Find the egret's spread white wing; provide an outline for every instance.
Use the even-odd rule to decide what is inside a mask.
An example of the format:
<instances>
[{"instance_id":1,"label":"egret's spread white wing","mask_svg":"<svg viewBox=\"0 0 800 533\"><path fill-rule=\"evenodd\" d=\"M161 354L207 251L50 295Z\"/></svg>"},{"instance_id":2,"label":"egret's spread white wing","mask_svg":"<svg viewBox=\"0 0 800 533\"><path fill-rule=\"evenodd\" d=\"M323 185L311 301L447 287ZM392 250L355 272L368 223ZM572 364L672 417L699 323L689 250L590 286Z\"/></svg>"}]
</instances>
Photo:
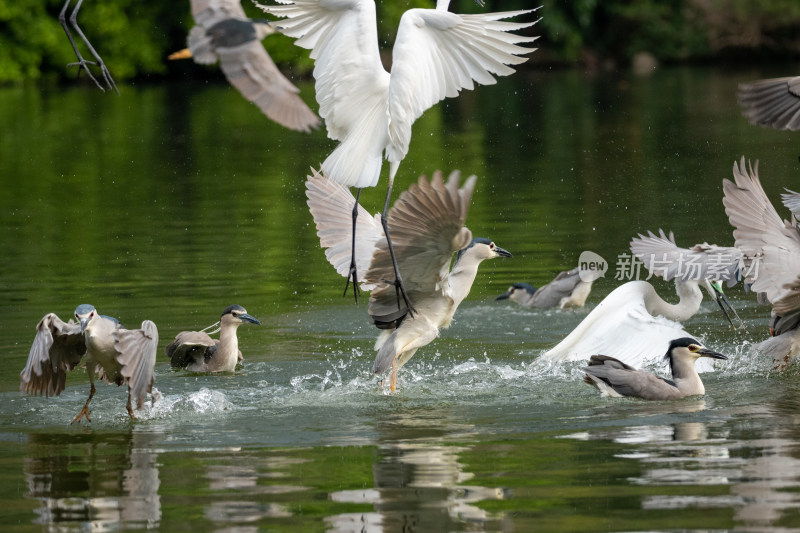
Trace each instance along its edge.
<instances>
[{"instance_id":1,"label":"egret's spread white wing","mask_svg":"<svg viewBox=\"0 0 800 533\"><path fill-rule=\"evenodd\" d=\"M752 124L771 127L777 129L786 129L795 131L800 129L800 76L760 80L740 85L738 96L740 105L744 108L743 113Z\"/></svg>"},{"instance_id":2,"label":"egret's spread white wing","mask_svg":"<svg viewBox=\"0 0 800 533\"><path fill-rule=\"evenodd\" d=\"M796 288L800 271L800 234L795 226L789 221L782 220L761 186L758 174L758 163L746 168L743 156L740 167L734 162L733 173L735 183L728 180L723 180L724 199L723 203L730 222L734 227L735 246L757 263L751 267L750 279L754 292L764 292L778 314L782 314L792 310L795 303ZM788 298L783 305L778 303L782 298Z\"/></svg>"},{"instance_id":3,"label":"egret's spread white wing","mask_svg":"<svg viewBox=\"0 0 800 533\"><path fill-rule=\"evenodd\" d=\"M250 41L239 46L228 48L220 48L215 51L219 57L221 69L230 83L248 100L256 104L267 117L287 128L307 132L318 126L319 120L298 95L299 89L295 86L281 73L259 41Z\"/></svg>"},{"instance_id":4,"label":"egret's spread white wing","mask_svg":"<svg viewBox=\"0 0 800 533\"><path fill-rule=\"evenodd\" d=\"M58 395L65 389L66 373L79 364L86 351L84 336L80 329L80 325L71 320L67 323L63 322L55 313L49 313L39 321L36 327L37 332L32 345L26 365L20 375L20 390L25 393L36 395L44 395L49 396Z\"/></svg>"},{"instance_id":5,"label":"egret's spread white wing","mask_svg":"<svg viewBox=\"0 0 800 533\"><path fill-rule=\"evenodd\" d=\"M245 19L247 16L242 8L240 0L191 0L191 6L192 14L197 24L209 28L219 21L231 18L236 18Z\"/></svg>"},{"instance_id":6,"label":"egret's spread white wing","mask_svg":"<svg viewBox=\"0 0 800 533\"><path fill-rule=\"evenodd\" d=\"M410 9L402 16L394 46L389 95L389 136L391 143L387 148L386 158L391 161L401 161L408 151L412 124L426 110L446 97L455 97L463 89L473 89L473 82L486 85L496 83L492 74L506 76L515 71L506 65L523 63L527 58L518 56L532 52L536 49L518 46L517 43L534 41L537 37L520 36L509 32L532 26L537 22L511 23L500 20L528 13L534 10L468 15L461 15L438 9Z\"/></svg>"},{"instance_id":7,"label":"egret's spread white wing","mask_svg":"<svg viewBox=\"0 0 800 533\"><path fill-rule=\"evenodd\" d=\"M139 330L131 330L119 329L115 335L115 349L117 353L117 360L122 366L120 373L127 379L131 398L137 409L141 408L148 392L151 392L154 379L154 370L158 340L158 333L156 325L150 320L143 321Z\"/></svg>"},{"instance_id":8,"label":"egret's spread white wing","mask_svg":"<svg viewBox=\"0 0 800 533\"><path fill-rule=\"evenodd\" d=\"M447 183L443 181L441 172L437 171L429 183L423 176L400 195L388 214L388 225L398 266L407 292L413 302L443 292L440 282L447 273L454 253L466 247L472 241L472 234L464 225L477 176L470 176L459 189L460 172L455 171L450 174ZM381 280L394 280L394 272L386 240L377 242L377 249L365 278L369 282L379 286L371 292L369 313L376 317L397 310L397 300L394 286Z\"/></svg>"},{"instance_id":9,"label":"egret's spread white wing","mask_svg":"<svg viewBox=\"0 0 800 533\"><path fill-rule=\"evenodd\" d=\"M342 276L348 277L351 257L353 223L352 212L356 202L349 189L312 169L312 175L308 176L306 186L307 203L317 228L317 233L328 260ZM384 237L379 215L372 216L358 204L358 215L356 221L356 243L355 254L357 275L363 290L371 290L376 285L363 282L376 248L376 243Z\"/></svg>"},{"instance_id":10,"label":"egret's spread white wing","mask_svg":"<svg viewBox=\"0 0 800 533\"><path fill-rule=\"evenodd\" d=\"M541 359L574 361L589 360L591 355L602 354L612 356L633 367L638 368L660 361L666 353L672 340L682 337L693 337L678 323L660 316L654 318L647 310L645 304L646 292L655 290L649 283L642 281L634 281L619 286L594 308L574 330L556 346L542 355ZM709 370L713 366L698 360L697 367L698 372Z\"/></svg>"},{"instance_id":11,"label":"egret's spread white wing","mask_svg":"<svg viewBox=\"0 0 800 533\"><path fill-rule=\"evenodd\" d=\"M723 247L705 243L696 245L690 249L678 247L671 231L668 237L662 229L658 236L649 231L647 236L640 234L629 243L631 251L653 275L661 277L666 280L679 279L683 281L695 280L726 281L730 287L738 281L738 273L742 260L742 252L734 247Z\"/></svg>"}]
</instances>

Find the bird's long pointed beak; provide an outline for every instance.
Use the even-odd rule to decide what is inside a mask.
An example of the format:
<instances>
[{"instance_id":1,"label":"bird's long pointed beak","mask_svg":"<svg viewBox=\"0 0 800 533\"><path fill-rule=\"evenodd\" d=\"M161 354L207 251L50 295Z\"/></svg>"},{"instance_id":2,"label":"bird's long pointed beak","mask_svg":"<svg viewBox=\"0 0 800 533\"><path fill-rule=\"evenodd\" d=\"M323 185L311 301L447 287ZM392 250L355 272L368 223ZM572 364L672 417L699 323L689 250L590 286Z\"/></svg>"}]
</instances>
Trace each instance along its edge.
<instances>
[{"instance_id":1,"label":"bird's long pointed beak","mask_svg":"<svg viewBox=\"0 0 800 533\"><path fill-rule=\"evenodd\" d=\"M736 326L733 322L728 310L736 317L740 328L744 327L743 322L722 291L722 289L719 282L708 282L708 286L712 289L717 304L720 308L732 327L737 330Z\"/></svg>"},{"instance_id":2,"label":"bird's long pointed beak","mask_svg":"<svg viewBox=\"0 0 800 533\"><path fill-rule=\"evenodd\" d=\"M176 52L169 55L167 59L172 60L187 59L192 57L192 54L189 48L184 49Z\"/></svg>"},{"instance_id":3,"label":"bird's long pointed beak","mask_svg":"<svg viewBox=\"0 0 800 533\"><path fill-rule=\"evenodd\" d=\"M499 247L500 246L495 246L494 250L497 255L503 257L514 257L511 253L504 249Z\"/></svg>"},{"instance_id":4,"label":"bird's long pointed beak","mask_svg":"<svg viewBox=\"0 0 800 533\"><path fill-rule=\"evenodd\" d=\"M729 358L722 354L712 350L706 348L702 348L696 352L702 357L707 357L717 359L726 360Z\"/></svg>"},{"instance_id":5,"label":"bird's long pointed beak","mask_svg":"<svg viewBox=\"0 0 800 533\"><path fill-rule=\"evenodd\" d=\"M247 313L243 313L243 314L238 315L238 318L244 322L247 322L252 323L257 325L261 325L261 322L253 316Z\"/></svg>"},{"instance_id":6,"label":"bird's long pointed beak","mask_svg":"<svg viewBox=\"0 0 800 533\"><path fill-rule=\"evenodd\" d=\"M510 297L511 293L510 291L506 291L506 292L500 295L495 298L495 301L508 299Z\"/></svg>"},{"instance_id":7,"label":"bird's long pointed beak","mask_svg":"<svg viewBox=\"0 0 800 533\"><path fill-rule=\"evenodd\" d=\"M84 333L89 321L90 321L90 317L84 317L79 319L80 326L81 330L81 333Z\"/></svg>"}]
</instances>

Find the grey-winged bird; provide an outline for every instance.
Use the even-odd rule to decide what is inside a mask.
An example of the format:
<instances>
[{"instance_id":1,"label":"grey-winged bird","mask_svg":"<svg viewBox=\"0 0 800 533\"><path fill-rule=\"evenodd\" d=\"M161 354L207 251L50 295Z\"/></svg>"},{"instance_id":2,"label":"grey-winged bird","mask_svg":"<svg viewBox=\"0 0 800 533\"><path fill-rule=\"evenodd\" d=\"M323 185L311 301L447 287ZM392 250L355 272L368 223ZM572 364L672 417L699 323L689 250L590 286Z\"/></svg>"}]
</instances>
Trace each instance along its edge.
<instances>
[{"instance_id":1,"label":"grey-winged bird","mask_svg":"<svg viewBox=\"0 0 800 533\"><path fill-rule=\"evenodd\" d=\"M602 355L591 355L588 367L582 368L585 372L584 382L599 389L603 396L616 397L632 397L648 400L673 400L695 395L704 395L705 388L695 368L695 362L702 357L725 360L726 356L706 348L698 341L690 337L683 337L671 341L664 357L670 366L672 379L661 378L651 373L634 368L613 357Z\"/></svg>"},{"instance_id":2,"label":"grey-winged bird","mask_svg":"<svg viewBox=\"0 0 800 533\"><path fill-rule=\"evenodd\" d=\"M368 311L374 324L382 331L375 344L377 354L372 371L380 375L391 368L390 388L395 391L397 370L411 358L417 350L436 339L440 328L449 326L459 305L468 294L483 260L498 257L511 257L510 253L484 238L473 238L471 231L463 226L477 177L471 175L459 189L460 172L455 171L444 181L440 172L435 172L430 182L423 176L399 197L388 213L388 226L393 235L397 263L407 276L407 289L415 301L416 313L410 314L407 306L399 308L392 277L393 267L388 247L382 231L380 215L370 216L361 206L357 221L356 262L363 289L371 291ZM322 246L330 263L345 277L349 274L353 196L347 188L313 170L306 183L308 202Z\"/></svg>"},{"instance_id":3,"label":"grey-winged bird","mask_svg":"<svg viewBox=\"0 0 800 533\"><path fill-rule=\"evenodd\" d=\"M184 331L179 333L172 342L167 345L165 351L171 362L171 366L186 369L193 372L233 372L236 366L243 358L238 348L237 328L242 324L247 323L261 325L260 321L251 315L241 305L231 305L224 310L219 321L220 333L220 338L215 340L203 331Z\"/></svg>"},{"instance_id":4,"label":"grey-winged bird","mask_svg":"<svg viewBox=\"0 0 800 533\"><path fill-rule=\"evenodd\" d=\"M534 9L496 13L459 14L448 11L450 0L437 0L435 9L408 9L401 17L392 51L391 73L384 69L380 55L375 0L330 1L326 0L280 0L280 5L259 5L264 11L284 19L277 23L283 34L295 38L298 46L312 50L309 55L315 62L313 73L320 116L325 120L328 136L340 143L322 164L322 171L335 181L349 187L373 187L377 185L384 155L389 162L388 186L382 213L385 221L394 180L400 163L409 151L413 123L429 108L446 97L456 97L462 89L472 90L476 82L485 85L497 83L494 76L507 76L516 71L508 66L526 62L524 55L535 51L518 44L533 42L536 37L513 34L538 22L513 23L501 20L531 13ZM392 275L406 306L413 308L403 281L404 272L394 262ZM353 245L347 283L352 279L357 299L356 252ZM384 227L384 233L391 249L393 234ZM353 218L360 211L351 205Z\"/></svg>"},{"instance_id":5,"label":"grey-winged bird","mask_svg":"<svg viewBox=\"0 0 800 533\"><path fill-rule=\"evenodd\" d=\"M584 280L580 274L580 268L576 267L568 271L562 271L550 282L538 289L529 283L516 283L510 286L506 292L498 296L496 300L508 299L524 307L531 307L543 309L550 309L556 307L561 309L573 307L583 307L591 291L594 277Z\"/></svg>"},{"instance_id":6,"label":"grey-winged bird","mask_svg":"<svg viewBox=\"0 0 800 533\"><path fill-rule=\"evenodd\" d=\"M758 350L770 356L775 360L777 368L784 369L794 357L800 353L800 262L800 231L794 218L783 220L767 196L760 182L758 171L758 164L746 166L744 156L739 165L733 164L733 181L723 180L725 211L734 230L735 246L745 255L745 261L750 263L745 280L759 297L772 305L771 337L753 346ZM785 204L794 214L799 204L797 194L790 191L783 198Z\"/></svg>"},{"instance_id":7,"label":"grey-winged bird","mask_svg":"<svg viewBox=\"0 0 800 533\"><path fill-rule=\"evenodd\" d=\"M73 29L79 36L87 47L94 60L86 60L79 51L67 24L67 19L66 14L69 6L72 0L66 0L59 14L59 21L68 38L71 45L78 60L76 63L72 63L67 66L78 66L78 73L82 69L86 71L88 75L101 91L108 89L112 89L119 94L119 91L104 62L83 32L77 22L77 16L82 4L83 0L78 0L69 18L69 22ZM89 65L94 65L99 68L103 79L107 85L106 89L102 86L91 72Z\"/></svg>"},{"instance_id":8,"label":"grey-winged bird","mask_svg":"<svg viewBox=\"0 0 800 533\"><path fill-rule=\"evenodd\" d=\"M37 325L37 330L26 365L20 375L21 391L30 394L51 396L60 394L65 389L66 373L74 368L84 359L91 386L89 396L83 408L74 419L73 423L84 417L89 421L89 404L95 393L95 375L110 384L127 385L128 397L126 408L130 417L134 419L133 404L140 410L148 393L153 393L154 369L158 339L158 332L154 322L147 320L142 322L141 329L133 330L124 329L116 319L99 314L92 305L82 304L75 309L74 315L78 322L64 322L54 313L47 314ZM151 401L157 399L154 393Z\"/></svg>"},{"instance_id":9,"label":"grey-winged bird","mask_svg":"<svg viewBox=\"0 0 800 533\"><path fill-rule=\"evenodd\" d=\"M247 100L254 103L269 118L287 128L307 132L319 125L319 120L298 95L299 91L279 70L261 44L261 40L276 31L266 19L251 19L246 16L239 0L191 0L192 13L197 25L192 28L188 36L188 48L170 55L168 59L181 59L191 57L199 64L212 64L219 60L221 69L228 80Z\"/></svg>"},{"instance_id":10,"label":"grey-winged bird","mask_svg":"<svg viewBox=\"0 0 800 533\"><path fill-rule=\"evenodd\" d=\"M541 356L547 360L587 360L591 354L612 352L627 364L637 367L660 358L671 339L690 336L679 323L691 318L698 310L703 298L701 286L705 287L711 297L715 299L729 321L731 320L722 303L729 305L717 280L735 280L741 254L736 248L702 244L689 249L677 247L672 234L668 236L662 231L658 236L651 233L634 238L631 243L632 252L652 274L674 282L679 301L676 305L663 300L648 281L640 280L631 281L619 286L594 308L574 330L557 345ZM711 364L701 365L701 370L711 370Z\"/></svg>"},{"instance_id":11,"label":"grey-winged bird","mask_svg":"<svg viewBox=\"0 0 800 533\"><path fill-rule=\"evenodd\" d=\"M752 124L782 130L788 130L795 131L800 130L800 76L788 77L760 80L739 85L738 100L743 109L743 113Z\"/></svg>"}]
</instances>

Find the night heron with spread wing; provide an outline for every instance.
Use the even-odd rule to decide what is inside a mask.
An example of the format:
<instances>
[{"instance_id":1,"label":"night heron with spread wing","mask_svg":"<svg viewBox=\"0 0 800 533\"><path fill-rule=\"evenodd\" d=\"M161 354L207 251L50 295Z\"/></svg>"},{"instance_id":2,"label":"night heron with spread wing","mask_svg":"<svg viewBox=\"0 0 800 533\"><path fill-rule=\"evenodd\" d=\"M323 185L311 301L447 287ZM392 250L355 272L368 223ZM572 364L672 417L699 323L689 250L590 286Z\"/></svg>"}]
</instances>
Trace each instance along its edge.
<instances>
[{"instance_id":1,"label":"night heron with spread wing","mask_svg":"<svg viewBox=\"0 0 800 533\"><path fill-rule=\"evenodd\" d=\"M126 408L130 417L134 419L133 404L140 410L148 392L152 394L152 402L156 399L153 387L158 332L154 323L148 320L142 322L140 330L127 330L115 319L98 313L92 305L82 304L75 309L74 316L78 323L71 320L65 323L54 313L47 314L37 325L37 330L26 365L20 375L21 391L33 395L57 396L65 389L66 373L77 366L84 360L91 386L89 396L83 408L74 419L73 423L84 417L89 421L89 404L95 393L95 376L109 384L128 385L128 398Z\"/></svg>"},{"instance_id":2,"label":"night heron with spread wing","mask_svg":"<svg viewBox=\"0 0 800 533\"><path fill-rule=\"evenodd\" d=\"M758 171L758 163L746 166L744 156L739 165L734 161L733 170L734 181L723 180L725 211L734 230L735 246L744 254L746 262L750 262L745 281L759 297L772 305L770 332L771 337L755 345L756 349L772 357L779 369L784 369L794 357L800 353L800 262L800 230L794 217L789 220L782 219L768 198L760 182ZM796 217L800 205L800 196L790 191L783 196L784 203Z\"/></svg>"},{"instance_id":3,"label":"night heron with spread wing","mask_svg":"<svg viewBox=\"0 0 800 533\"><path fill-rule=\"evenodd\" d=\"M67 24L67 19L66 14L69 6L73 0L66 0L58 17L60 23L66 34L78 60L77 62L69 64L68 66L78 66L78 73L82 69L86 71L91 80L103 91L107 89L112 89L119 94L119 91L114 81L103 60L83 32L77 22L77 16L82 4L83 0L78 0L69 18L69 23L87 47L95 61L87 60L83 57L78 48ZM103 79L108 87L104 88L91 72L89 65L94 65L99 68Z\"/></svg>"},{"instance_id":4,"label":"night heron with spread wing","mask_svg":"<svg viewBox=\"0 0 800 533\"><path fill-rule=\"evenodd\" d=\"M685 331L680 323L690 318L698 311L703 298L701 286L716 300L729 322L733 323L723 305L727 305L734 313L717 279L735 283L742 254L735 248L703 244L688 249L677 247L672 234L668 236L662 231L658 236L651 233L647 236L641 235L631 241L631 251L652 274L674 282L679 301L676 305L663 300L648 281L641 280L631 281L618 287L596 306L576 328L556 346L540 356L547 360L586 360L594 353L611 353L632 367L640 367L663 356L665 348L672 339L691 336ZM701 365L701 371L710 370L712 365Z\"/></svg>"},{"instance_id":5,"label":"night heron with spread wing","mask_svg":"<svg viewBox=\"0 0 800 533\"><path fill-rule=\"evenodd\" d=\"M506 76L515 72L509 65L521 64L528 59L520 56L535 51L517 44L532 42L537 38L510 33L531 26L537 22L514 23L501 20L526 14L534 10L462 15L448 12L449 0L438 0L435 9L410 9L402 15L393 47L391 74L384 69L380 56L374 0L278 0L282 5L259 5L264 11L284 19L278 23L283 34L296 38L296 45L311 50L310 56L315 62L316 97L330 138L340 143L322 164L322 172L341 185L359 188L377 186L384 155L389 162L388 187L381 220L386 221L393 184L400 163L408 153L413 123L429 108L447 97L456 97L462 89L473 89L475 83L486 85L497 83L493 75ZM393 263L392 277L397 291L395 309L414 308L403 283L403 277L410 275ZM357 300L356 237L352 235L351 256L345 290L352 279ZM384 225L383 232L391 250L394 236ZM351 205L352 218L356 218L360 210ZM353 231L360 226L351 220Z\"/></svg>"},{"instance_id":6,"label":"night heron with spread wing","mask_svg":"<svg viewBox=\"0 0 800 533\"><path fill-rule=\"evenodd\" d=\"M511 257L510 253L484 238L474 238L464 224L477 177L471 176L459 187L460 175L456 170L444 181L440 172L436 172L430 182L423 176L399 196L388 215L388 228L392 232L397 263L407 275L407 290L415 303L416 310L412 315L407 307L398 308L393 282L389 281L393 272L392 259L383 233L380 215L371 216L360 206L357 220L359 236L356 246L356 263L362 289L370 291L369 313L375 326L383 330L375 344L377 354L373 367L373 373L382 374L391 368L390 389L395 391L397 371L422 347L428 344L438 336L440 328L449 326L458 307L470 291L481 261L497 257ZM306 183L309 207L315 222L322 246L329 261L342 276L349 276L353 196L347 188L314 170Z\"/></svg>"},{"instance_id":7,"label":"night heron with spread wing","mask_svg":"<svg viewBox=\"0 0 800 533\"><path fill-rule=\"evenodd\" d=\"M532 307L541 309L583 307L591 291L592 285L597 276L587 275L586 270L582 275L579 266L568 271L562 271L550 282L538 289L529 283L516 283L510 286L506 292L498 296L496 300L508 299L524 307Z\"/></svg>"},{"instance_id":8,"label":"night heron with spread wing","mask_svg":"<svg viewBox=\"0 0 800 533\"><path fill-rule=\"evenodd\" d=\"M673 400L695 395L704 395L705 388L695 368L696 361L702 357L723 360L727 360L726 356L705 347L695 339L687 337L672 340L664 357L669 364L672 379L662 378L643 370L636 369L611 356L601 355L591 355L588 367L582 368L585 372L584 382L599 389L602 396L613 397L632 397L648 400Z\"/></svg>"},{"instance_id":9,"label":"night heron with spread wing","mask_svg":"<svg viewBox=\"0 0 800 533\"><path fill-rule=\"evenodd\" d=\"M191 0L192 13L197 25L192 28L188 36L188 48L170 55L169 59L193 58L198 64L213 64L219 60L221 69L228 80L247 100L254 103L269 118L287 128L307 132L319 125L319 120L299 96L299 90L279 70L260 42L267 36L276 32L273 26L266 19L252 19L247 17L239 0Z\"/></svg>"},{"instance_id":10,"label":"night heron with spread wing","mask_svg":"<svg viewBox=\"0 0 800 533\"><path fill-rule=\"evenodd\" d=\"M199 331L184 331L179 333L172 342L167 345L165 351L171 362L171 367L184 368L192 372L233 372L236 366L243 358L238 346L237 328L242 324L247 323L261 325L260 321L248 313L245 308L239 305L231 305L224 310L218 323L210 327L219 326L220 339L213 339L205 330Z\"/></svg>"}]
</instances>

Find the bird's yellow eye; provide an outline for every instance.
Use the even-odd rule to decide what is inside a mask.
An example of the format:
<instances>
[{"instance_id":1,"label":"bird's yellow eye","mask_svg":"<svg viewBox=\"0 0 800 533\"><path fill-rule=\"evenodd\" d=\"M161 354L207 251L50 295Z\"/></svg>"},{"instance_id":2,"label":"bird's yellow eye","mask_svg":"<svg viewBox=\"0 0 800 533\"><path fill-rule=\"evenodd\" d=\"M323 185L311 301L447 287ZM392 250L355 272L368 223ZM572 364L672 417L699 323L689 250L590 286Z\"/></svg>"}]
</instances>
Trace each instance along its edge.
<instances>
[{"instance_id":1,"label":"bird's yellow eye","mask_svg":"<svg viewBox=\"0 0 800 533\"><path fill-rule=\"evenodd\" d=\"M693 345L688 346L689 351L694 352L696 352L701 348L697 345L691 344Z\"/></svg>"}]
</instances>

